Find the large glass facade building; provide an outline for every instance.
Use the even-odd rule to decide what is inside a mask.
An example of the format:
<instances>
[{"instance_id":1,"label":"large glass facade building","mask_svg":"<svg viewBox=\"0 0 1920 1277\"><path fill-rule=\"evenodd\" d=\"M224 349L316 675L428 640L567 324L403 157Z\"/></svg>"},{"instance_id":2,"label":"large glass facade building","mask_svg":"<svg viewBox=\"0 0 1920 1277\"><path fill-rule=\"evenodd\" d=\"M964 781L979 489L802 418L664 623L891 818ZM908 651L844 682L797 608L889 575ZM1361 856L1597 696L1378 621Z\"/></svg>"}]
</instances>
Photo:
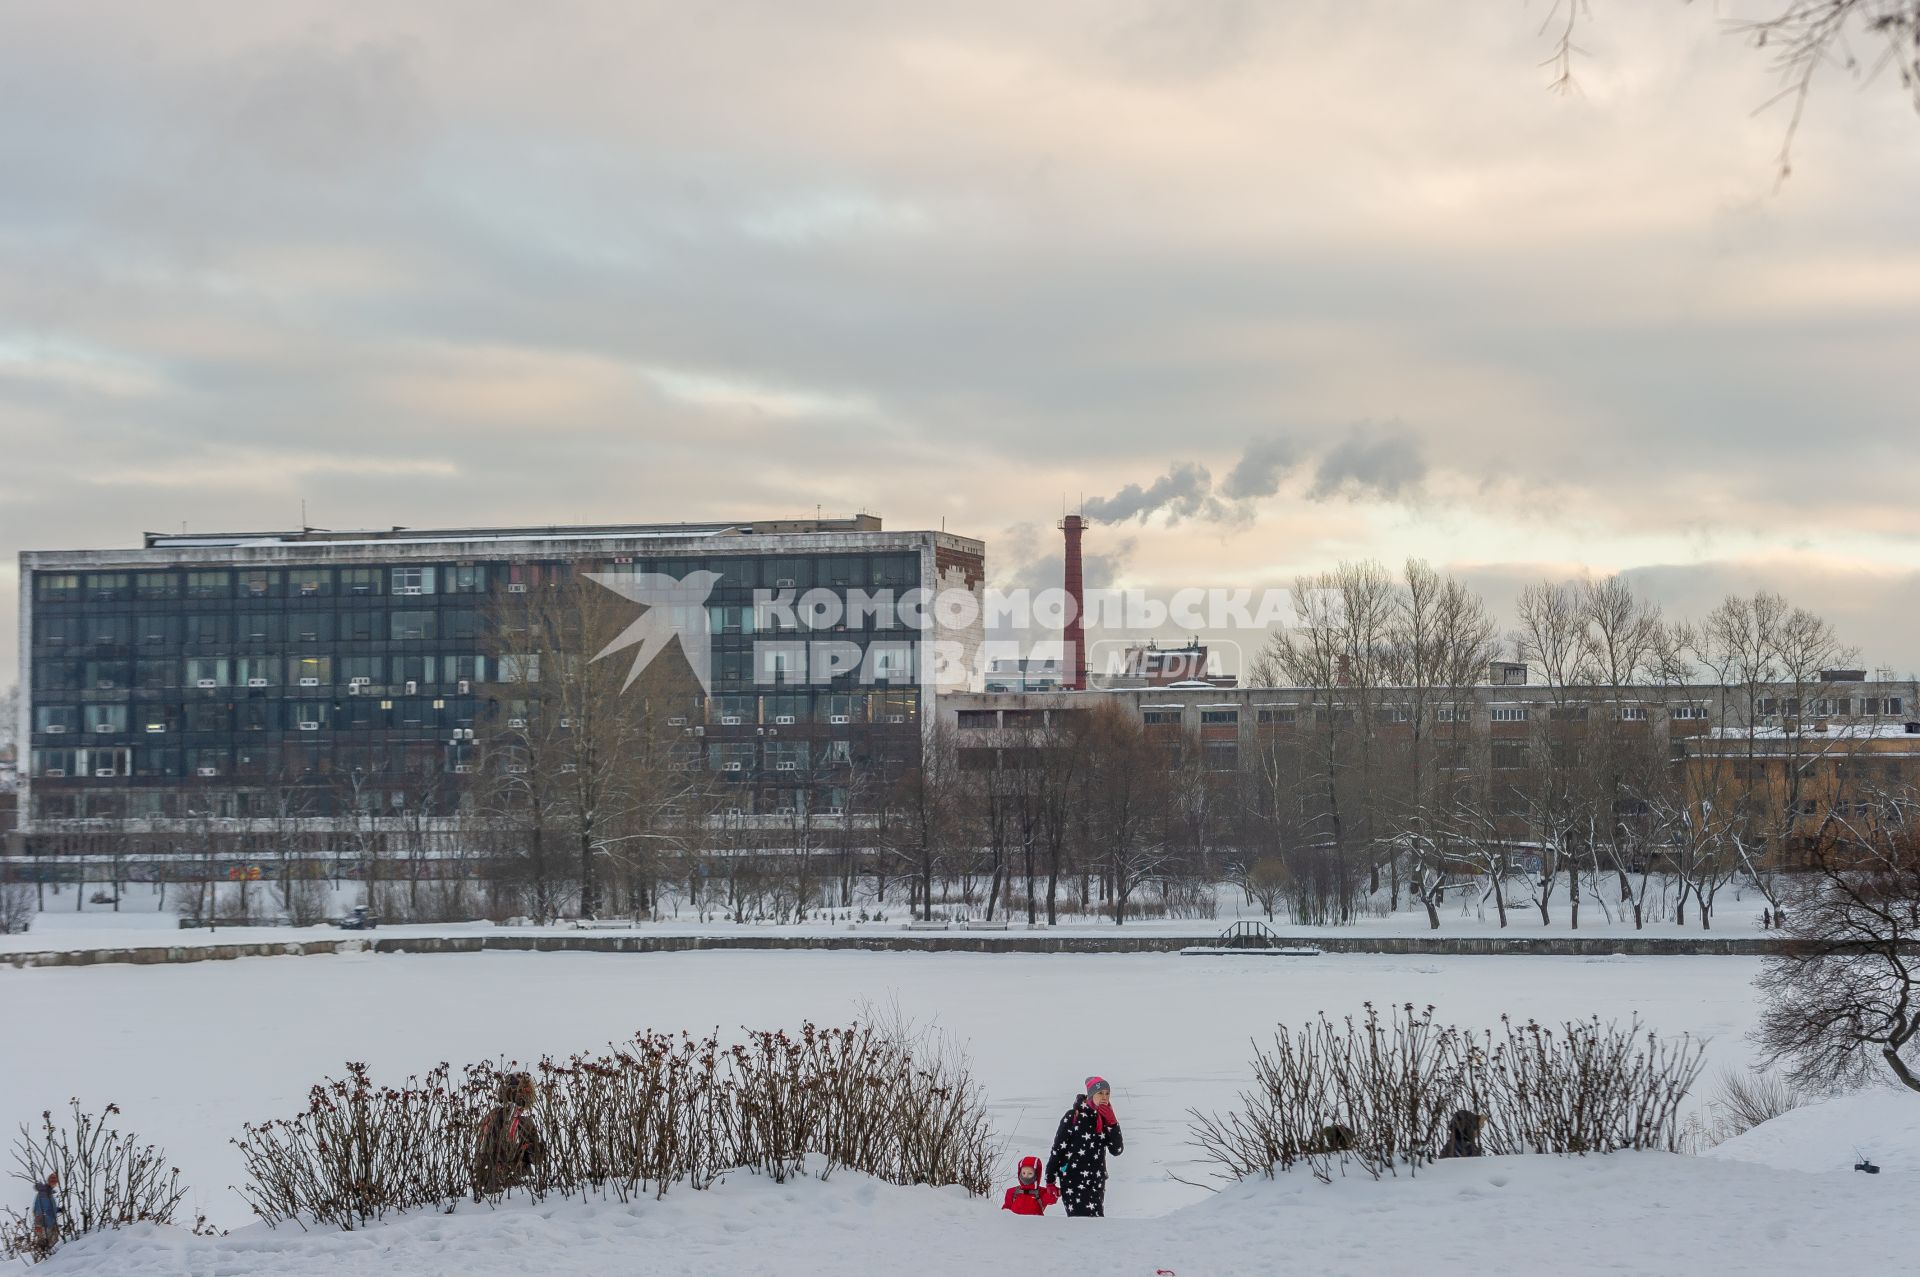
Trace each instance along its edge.
<instances>
[{"instance_id":1,"label":"large glass facade building","mask_svg":"<svg viewBox=\"0 0 1920 1277\"><path fill-rule=\"evenodd\" d=\"M182 535L149 534L137 550L29 551L20 555L22 826L25 833L212 816L270 818L291 784L309 789L302 810L314 811L349 778L374 789L469 771L476 737L514 714L530 677L487 633L499 601L581 570L716 575L705 602L711 647L710 686L673 715L688 737L688 756L739 786L728 810L745 815L836 805L834 793L810 792L802 782L822 755L854 767L912 760L936 690L924 646L935 639L977 651L978 627L944 633L930 615L924 629L851 607L828 632L773 633L768 594L856 601L879 592L982 590L983 543L942 532L886 532L874 515L714 524ZM828 678L788 678L812 642L830 641L843 653L856 644L863 659ZM423 801L445 803L459 786L434 784Z\"/></svg>"}]
</instances>

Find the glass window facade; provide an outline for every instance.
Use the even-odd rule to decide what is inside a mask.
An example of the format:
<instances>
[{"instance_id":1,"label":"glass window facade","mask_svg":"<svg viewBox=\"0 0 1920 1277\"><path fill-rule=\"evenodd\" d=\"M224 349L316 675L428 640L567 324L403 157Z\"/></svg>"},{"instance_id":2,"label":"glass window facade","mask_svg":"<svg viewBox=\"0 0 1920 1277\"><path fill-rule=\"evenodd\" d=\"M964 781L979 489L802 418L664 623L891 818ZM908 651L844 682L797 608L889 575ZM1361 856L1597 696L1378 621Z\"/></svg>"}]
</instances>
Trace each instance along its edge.
<instances>
[{"instance_id":1,"label":"glass window facade","mask_svg":"<svg viewBox=\"0 0 1920 1277\"><path fill-rule=\"evenodd\" d=\"M540 695L540 657L492 631L505 599L566 581L570 565L474 555L437 562L380 562L356 546L356 563L197 565L189 552L167 567L32 572L30 653L32 819L89 809L71 790L109 779L135 792L121 807L180 812L173 790L199 805L246 802L217 793L290 784L328 785L334 775L412 769L473 771L474 748L459 732L504 724L512 701ZM705 617L711 638L711 694L673 709L669 721L687 734L687 759L715 766L741 793L728 801L747 813L838 808L857 768L897 765L917 754L921 708L918 636L904 625L892 595L925 586L920 549L882 553L677 553L586 564L595 570L715 575Z\"/></svg>"}]
</instances>

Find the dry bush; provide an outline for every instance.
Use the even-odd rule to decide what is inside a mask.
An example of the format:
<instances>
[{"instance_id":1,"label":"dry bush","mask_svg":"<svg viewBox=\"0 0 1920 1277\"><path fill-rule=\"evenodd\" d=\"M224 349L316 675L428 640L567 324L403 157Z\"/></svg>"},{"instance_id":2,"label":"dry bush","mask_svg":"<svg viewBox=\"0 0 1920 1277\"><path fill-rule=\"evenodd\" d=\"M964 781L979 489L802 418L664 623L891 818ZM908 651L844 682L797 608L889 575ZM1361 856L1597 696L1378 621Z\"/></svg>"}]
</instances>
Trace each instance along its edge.
<instances>
[{"instance_id":1,"label":"dry bush","mask_svg":"<svg viewBox=\"0 0 1920 1277\"><path fill-rule=\"evenodd\" d=\"M1724 1142L1805 1104L1808 1099L1779 1074L1726 1070L1718 1078L1718 1095L1710 1105L1714 1115L1710 1131L1712 1143Z\"/></svg>"},{"instance_id":2,"label":"dry bush","mask_svg":"<svg viewBox=\"0 0 1920 1277\"><path fill-rule=\"evenodd\" d=\"M60 1241L141 1222L171 1224L186 1191L161 1151L108 1124L121 1110L109 1103L97 1116L83 1111L78 1099L70 1100L71 1127L57 1126L49 1111L43 1111L41 1129L37 1135L23 1124L13 1149L20 1176L30 1183L43 1182L50 1171L59 1173L61 1202ZM33 1258L31 1214L9 1208L0 1208L0 1258ZM195 1221L196 1232L204 1227L203 1221Z\"/></svg>"},{"instance_id":3,"label":"dry bush","mask_svg":"<svg viewBox=\"0 0 1920 1277\"><path fill-rule=\"evenodd\" d=\"M605 1053L543 1059L532 1069L536 1098L532 1110L546 1147L544 1159L507 1193L610 1196L620 1201L663 1194L676 1183L703 1190L728 1171L743 1170L783 1181L807 1172L824 1178L843 1166L897 1184L958 1184L975 1196L988 1192L994 1152L982 1094L953 1046L895 1028L806 1026L797 1033L751 1032L742 1043L644 1032ZM397 1211L449 1206L473 1189L469 1164L479 1126L511 1064L470 1065L455 1085L445 1064L399 1088L376 1087L360 1065L349 1065L349 1078L314 1087L306 1114L247 1128L240 1146L249 1176L243 1194L261 1219L323 1222L348 1229Z\"/></svg>"},{"instance_id":4,"label":"dry bush","mask_svg":"<svg viewBox=\"0 0 1920 1277\"><path fill-rule=\"evenodd\" d=\"M1277 1033L1272 1051L1254 1051L1255 1087L1241 1096L1241 1110L1221 1116L1192 1112L1191 1140L1222 1178L1238 1180L1304 1165L1323 1180L1351 1165L1374 1178L1416 1169L1436 1157L1452 1113L1465 1109L1483 1116L1481 1144L1487 1152L1588 1152L1677 1147L1679 1106L1699 1072L1702 1046L1685 1038L1667 1045L1634 1022L1624 1027L1592 1020L1551 1028L1503 1019L1500 1034L1435 1024L1431 1007L1418 1012L1408 1003L1386 1020L1369 1003L1361 1017L1332 1022L1324 1014L1297 1031Z\"/></svg>"}]
</instances>

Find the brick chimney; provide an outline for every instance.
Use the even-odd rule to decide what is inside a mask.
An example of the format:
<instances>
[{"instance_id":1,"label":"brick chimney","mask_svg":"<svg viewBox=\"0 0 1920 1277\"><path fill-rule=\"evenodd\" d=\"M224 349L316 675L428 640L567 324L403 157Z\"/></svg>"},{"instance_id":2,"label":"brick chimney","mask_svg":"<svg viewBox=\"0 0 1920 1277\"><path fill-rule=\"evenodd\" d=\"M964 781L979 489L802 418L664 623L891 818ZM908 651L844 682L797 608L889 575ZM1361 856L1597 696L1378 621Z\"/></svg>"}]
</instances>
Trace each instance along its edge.
<instances>
[{"instance_id":1,"label":"brick chimney","mask_svg":"<svg viewBox=\"0 0 1920 1277\"><path fill-rule=\"evenodd\" d=\"M1082 537L1085 525L1082 515L1071 514L1064 516L1059 525L1065 538L1064 587L1071 603L1071 611L1063 630L1063 663L1064 687L1069 690L1086 690L1088 683L1088 660L1084 631L1085 600L1082 563Z\"/></svg>"}]
</instances>

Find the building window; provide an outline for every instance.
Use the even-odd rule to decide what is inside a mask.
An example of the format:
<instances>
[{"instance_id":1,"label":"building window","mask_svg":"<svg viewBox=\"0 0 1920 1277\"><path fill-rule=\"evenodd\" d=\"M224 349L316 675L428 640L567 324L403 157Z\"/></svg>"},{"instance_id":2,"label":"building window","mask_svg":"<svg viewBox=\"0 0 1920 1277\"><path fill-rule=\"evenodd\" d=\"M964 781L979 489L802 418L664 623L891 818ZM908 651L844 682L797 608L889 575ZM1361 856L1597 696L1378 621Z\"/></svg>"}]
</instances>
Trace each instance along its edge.
<instances>
[{"instance_id":1,"label":"building window","mask_svg":"<svg viewBox=\"0 0 1920 1277\"><path fill-rule=\"evenodd\" d=\"M1376 722L1394 724L1412 722L1413 715L1411 707L1403 705L1385 705L1378 708L1376 712Z\"/></svg>"},{"instance_id":2,"label":"building window","mask_svg":"<svg viewBox=\"0 0 1920 1277\"><path fill-rule=\"evenodd\" d=\"M484 593L487 588L487 566L478 564L455 565L445 570L446 592L456 594Z\"/></svg>"},{"instance_id":3,"label":"building window","mask_svg":"<svg viewBox=\"0 0 1920 1277\"><path fill-rule=\"evenodd\" d=\"M87 705L86 710L86 730L103 735L120 735L127 731L127 707L123 705Z\"/></svg>"},{"instance_id":4,"label":"building window","mask_svg":"<svg viewBox=\"0 0 1920 1277\"><path fill-rule=\"evenodd\" d=\"M1588 717L1588 707L1584 705L1551 706L1548 712L1549 720L1562 722L1585 721Z\"/></svg>"},{"instance_id":5,"label":"building window","mask_svg":"<svg viewBox=\"0 0 1920 1277\"><path fill-rule=\"evenodd\" d=\"M1678 720L1705 720L1709 717L1707 705L1698 703L1682 703L1671 706L1669 710L1670 719Z\"/></svg>"},{"instance_id":6,"label":"building window","mask_svg":"<svg viewBox=\"0 0 1920 1277\"><path fill-rule=\"evenodd\" d=\"M342 595L380 595L384 585L382 572L378 569L341 569L339 575L339 590Z\"/></svg>"},{"instance_id":7,"label":"building window","mask_svg":"<svg viewBox=\"0 0 1920 1277\"><path fill-rule=\"evenodd\" d=\"M332 657L323 655L293 657L290 663L291 679L295 687L321 687L330 686L332 682Z\"/></svg>"},{"instance_id":8,"label":"building window","mask_svg":"<svg viewBox=\"0 0 1920 1277\"><path fill-rule=\"evenodd\" d=\"M536 683L540 681L540 654L503 654L498 659L499 680L503 683L516 683L521 682Z\"/></svg>"},{"instance_id":9,"label":"building window","mask_svg":"<svg viewBox=\"0 0 1920 1277\"><path fill-rule=\"evenodd\" d=\"M429 566L393 567L390 572L390 591L396 595L430 595L435 593L436 577L435 567Z\"/></svg>"},{"instance_id":10,"label":"building window","mask_svg":"<svg viewBox=\"0 0 1920 1277\"><path fill-rule=\"evenodd\" d=\"M174 573L162 571L138 572L133 576L133 592L135 599L143 601L169 600L179 596L178 579Z\"/></svg>"},{"instance_id":11,"label":"building window","mask_svg":"<svg viewBox=\"0 0 1920 1277\"><path fill-rule=\"evenodd\" d=\"M1235 725L1240 721L1237 709L1202 709L1201 714L1201 722L1203 726L1210 725L1216 726Z\"/></svg>"},{"instance_id":12,"label":"building window","mask_svg":"<svg viewBox=\"0 0 1920 1277\"><path fill-rule=\"evenodd\" d=\"M34 711L34 732L57 734L76 734L80 726L80 713L78 705L37 705Z\"/></svg>"},{"instance_id":13,"label":"building window","mask_svg":"<svg viewBox=\"0 0 1920 1277\"><path fill-rule=\"evenodd\" d=\"M281 598L284 586L284 573L277 569L245 569L238 572L238 597L245 599Z\"/></svg>"},{"instance_id":14,"label":"building window","mask_svg":"<svg viewBox=\"0 0 1920 1277\"><path fill-rule=\"evenodd\" d=\"M304 598L330 597L333 593L333 572L331 568L309 567L297 567L288 570L288 584L287 589L289 597Z\"/></svg>"},{"instance_id":15,"label":"building window","mask_svg":"<svg viewBox=\"0 0 1920 1277\"><path fill-rule=\"evenodd\" d=\"M225 599L232 596L232 574L227 571L197 571L186 573L186 597L196 599Z\"/></svg>"},{"instance_id":16,"label":"building window","mask_svg":"<svg viewBox=\"0 0 1920 1277\"><path fill-rule=\"evenodd\" d=\"M1470 723L1472 716L1472 706L1452 703L1445 703L1436 706L1436 721L1441 724Z\"/></svg>"},{"instance_id":17,"label":"building window","mask_svg":"<svg viewBox=\"0 0 1920 1277\"><path fill-rule=\"evenodd\" d=\"M1234 771L1238 764L1238 746L1236 742L1226 741L1208 741L1205 746L1205 758L1208 769L1215 771Z\"/></svg>"},{"instance_id":18,"label":"building window","mask_svg":"<svg viewBox=\"0 0 1920 1277\"><path fill-rule=\"evenodd\" d=\"M80 593L80 578L78 574L35 573L35 598L38 603L58 603L79 601Z\"/></svg>"},{"instance_id":19,"label":"building window","mask_svg":"<svg viewBox=\"0 0 1920 1277\"><path fill-rule=\"evenodd\" d=\"M1621 721L1645 721L1648 717L1646 707L1639 705L1624 705L1619 707L1618 716Z\"/></svg>"},{"instance_id":20,"label":"building window","mask_svg":"<svg viewBox=\"0 0 1920 1277\"><path fill-rule=\"evenodd\" d=\"M1495 705L1490 708L1489 717L1492 722L1527 722L1530 717L1529 707L1522 705Z\"/></svg>"},{"instance_id":21,"label":"building window","mask_svg":"<svg viewBox=\"0 0 1920 1277\"><path fill-rule=\"evenodd\" d=\"M1145 725L1156 726L1179 725L1182 720L1182 711L1178 709L1164 708L1142 710L1142 720Z\"/></svg>"},{"instance_id":22,"label":"building window","mask_svg":"<svg viewBox=\"0 0 1920 1277\"><path fill-rule=\"evenodd\" d=\"M431 611L410 611L396 611L390 614L390 638L394 641L420 641L436 638L435 613Z\"/></svg>"},{"instance_id":23,"label":"building window","mask_svg":"<svg viewBox=\"0 0 1920 1277\"><path fill-rule=\"evenodd\" d=\"M86 592L87 600L95 602L110 602L123 601L130 597L129 574L122 572L89 574Z\"/></svg>"},{"instance_id":24,"label":"building window","mask_svg":"<svg viewBox=\"0 0 1920 1277\"><path fill-rule=\"evenodd\" d=\"M190 646L211 647L224 647L231 641L230 618L225 614L203 614L188 614L184 619L185 642Z\"/></svg>"},{"instance_id":25,"label":"building window","mask_svg":"<svg viewBox=\"0 0 1920 1277\"><path fill-rule=\"evenodd\" d=\"M1295 707L1287 706L1271 706L1257 708L1257 722L1261 724L1280 725L1293 725L1297 719L1297 711Z\"/></svg>"},{"instance_id":26,"label":"building window","mask_svg":"<svg viewBox=\"0 0 1920 1277\"><path fill-rule=\"evenodd\" d=\"M992 710L961 710L956 713L956 726L962 730L990 730L997 727L997 712Z\"/></svg>"},{"instance_id":27,"label":"building window","mask_svg":"<svg viewBox=\"0 0 1920 1277\"><path fill-rule=\"evenodd\" d=\"M1495 769L1510 770L1524 768L1527 764L1527 748L1524 743L1513 741L1496 741L1492 747L1492 765Z\"/></svg>"}]
</instances>

